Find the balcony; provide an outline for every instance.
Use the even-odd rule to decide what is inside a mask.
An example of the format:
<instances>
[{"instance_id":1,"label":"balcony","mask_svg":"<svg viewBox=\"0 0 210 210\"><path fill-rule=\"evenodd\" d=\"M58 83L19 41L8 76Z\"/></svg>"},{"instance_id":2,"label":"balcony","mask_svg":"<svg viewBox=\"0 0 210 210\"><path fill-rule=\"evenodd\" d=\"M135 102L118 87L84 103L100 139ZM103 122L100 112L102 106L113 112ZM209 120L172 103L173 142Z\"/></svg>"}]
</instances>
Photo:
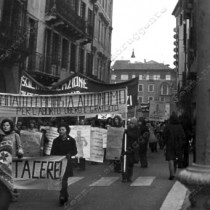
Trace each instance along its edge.
<instances>
[{"instance_id":1,"label":"balcony","mask_svg":"<svg viewBox=\"0 0 210 210\"><path fill-rule=\"evenodd\" d=\"M69 37L73 38L74 40L87 39L92 39L92 29L86 21L77 14L76 8L74 8L72 2L68 0L52 0L48 2L48 3L46 11L46 15L45 20L48 24L53 26L53 27Z\"/></svg>"},{"instance_id":2,"label":"balcony","mask_svg":"<svg viewBox=\"0 0 210 210\"><path fill-rule=\"evenodd\" d=\"M42 84L47 86L54 82L57 82L60 76L59 73L59 67L60 61L52 56L45 56L42 54L38 53L34 53L28 57L28 67L27 65L28 73L29 73L38 81Z\"/></svg>"},{"instance_id":3,"label":"balcony","mask_svg":"<svg viewBox=\"0 0 210 210\"><path fill-rule=\"evenodd\" d=\"M27 32L26 28L14 25L10 26L7 25L2 22L0 25L0 54L1 62L5 63L9 63L18 62L24 59L28 56L29 52L29 50L27 46Z\"/></svg>"}]
</instances>

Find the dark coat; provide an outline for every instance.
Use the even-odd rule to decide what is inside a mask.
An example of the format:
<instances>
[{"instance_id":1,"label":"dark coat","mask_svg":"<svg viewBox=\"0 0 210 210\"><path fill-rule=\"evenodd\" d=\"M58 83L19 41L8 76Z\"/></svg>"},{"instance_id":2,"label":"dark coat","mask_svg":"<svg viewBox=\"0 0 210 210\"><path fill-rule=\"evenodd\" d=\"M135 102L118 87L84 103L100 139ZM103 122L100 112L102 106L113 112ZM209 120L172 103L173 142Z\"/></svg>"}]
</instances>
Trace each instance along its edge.
<instances>
[{"instance_id":1,"label":"dark coat","mask_svg":"<svg viewBox=\"0 0 210 210\"><path fill-rule=\"evenodd\" d=\"M137 126L133 128L129 127L128 128L126 131L124 135L122 147L122 154L124 154L125 150L124 152L125 140L125 134L127 135L127 143L126 152L128 160L129 163L132 164L136 162L135 159L135 150L138 149L138 143L139 131L137 127Z\"/></svg>"},{"instance_id":2,"label":"dark coat","mask_svg":"<svg viewBox=\"0 0 210 210\"><path fill-rule=\"evenodd\" d=\"M167 161L172 160L174 160L181 157L183 153L183 147L185 136L185 135L184 131L180 123L175 121L174 122L172 121L165 127L163 137L164 135L164 144L166 147L166 159Z\"/></svg>"},{"instance_id":3,"label":"dark coat","mask_svg":"<svg viewBox=\"0 0 210 210\"><path fill-rule=\"evenodd\" d=\"M64 156L68 154L72 155L70 156L75 156L77 154L77 150L76 143L75 139L70 136L67 136L67 140L63 140L59 137L56 138L53 142L52 148L51 151L51 155ZM73 176L73 169L71 161L71 158L69 158L67 164L65 174L64 176L67 177Z\"/></svg>"}]
</instances>

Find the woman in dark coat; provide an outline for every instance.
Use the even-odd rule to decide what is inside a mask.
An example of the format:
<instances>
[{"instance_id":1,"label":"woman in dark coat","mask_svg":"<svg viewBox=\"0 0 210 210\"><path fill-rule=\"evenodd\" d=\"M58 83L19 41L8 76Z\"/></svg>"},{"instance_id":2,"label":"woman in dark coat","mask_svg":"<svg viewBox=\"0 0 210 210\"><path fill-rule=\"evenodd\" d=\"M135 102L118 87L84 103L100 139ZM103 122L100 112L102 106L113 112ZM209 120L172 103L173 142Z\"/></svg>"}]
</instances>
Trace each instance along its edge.
<instances>
[{"instance_id":1,"label":"woman in dark coat","mask_svg":"<svg viewBox=\"0 0 210 210\"><path fill-rule=\"evenodd\" d=\"M139 118L138 122L139 134L140 132L139 141L139 154L141 166L141 168L147 168L148 166L147 156L147 152L149 137L149 131L146 125L146 122L144 118Z\"/></svg>"},{"instance_id":2,"label":"woman in dark coat","mask_svg":"<svg viewBox=\"0 0 210 210\"><path fill-rule=\"evenodd\" d=\"M122 147L122 157L123 161L122 162L124 167L124 158L126 154L126 171L122 173L122 182L129 182L133 181L131 180L133 173L133 166L135 162L135 150L138 146L138 143L137 143L139 135L137 124L137 120L135 117L130 120L130 121L128 128L125 132L125 133L127 136L126 152L125 149L125 135L124 135Z\"/></svg>"},{"instance_id":3,"label":"woman in dark coat","mask_svg":"<svg viewBox=\"0 0 210 210\"><path fill-rule=\"evenodd\" d=\"M58 128L59 137L56 138L53 142L51 153L51 155L64 156L66 156L67 160L67 164L65 172L63 177L62 184L62 188L60 192L60 196L59 199L60 205L64 205L64 203L68 201L68 177L72 177L73 175L73 168L71 160L71 157L76 155L77 154L77 150L76 143L75 139L73 138L69 135L70 131L70 127L67 124L63 123L59 125Z\"/></svg>"},{"instance_id":4,"label":"woman in dark coat","mask_svg":"<svg viewBox=\"0 0 210 210\"><path fill-rule=\"evenodd\" d=\"M113 124L110 126L115 127L122 127L122 120L120 116L116 115L113 119ZM114 172L119 173L121 173L121 161L119 160L115 160L113 161L114 167ZM114 142L114 139L113 140Z\"/></svg>"},{"instance_id":5,"label":"woman in dark coat","mask_svg":"<svg viewBox=\"0 0 210 210\"><path fill-rule=\"evenodd\" d=\"M165 127L164 132L164 143L166 150L166 154L165 152L166 158L167 162L168 161L169 169L170 177L169 175L169 180L173 180L175 177L176 163L176 159L179 159L183 154L183 145L185 137L185 134L183 129L180 123L179 122L177 115L173 112L171 116L170 115L169 124Z\"/></svg>"}]
</instances>

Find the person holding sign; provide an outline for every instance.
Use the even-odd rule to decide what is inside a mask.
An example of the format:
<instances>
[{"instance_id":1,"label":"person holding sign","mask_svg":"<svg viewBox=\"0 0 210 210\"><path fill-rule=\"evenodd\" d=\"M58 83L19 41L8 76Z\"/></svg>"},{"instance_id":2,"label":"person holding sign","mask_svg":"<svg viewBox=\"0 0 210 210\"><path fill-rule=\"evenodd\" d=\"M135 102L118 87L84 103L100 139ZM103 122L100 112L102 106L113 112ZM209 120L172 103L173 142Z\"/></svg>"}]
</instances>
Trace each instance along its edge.
<instances>
[{"instance_id":1,"label":"person holding sign","mask_svg":"<svg viewBox=\"0 0 210 210\"><path fill-rule=\"evenodd\" d=\"M16 189L13 189L12 168L12 158L16 156L19 158L22 158L24 153L23 152L20 136L15 132L15 130L13 122L9 119L4 119L1 123L1 132L2 130L0 141L0 183L1 187L0 192L1 196L0 197L3 196L6 201L16 201L17 199L18 194ZM8 209L5 207L3 208L0 204L1 209ZM9 203L5 206L9 207ZM9 193L5 190L8 189ZM5 191L3 193L3 195L1 191ZM2 201L2 198L0 198L0 201Z\"/></svg>"},{"instance_id":2,"label":"person holding sign","mask_svg":"<svg viewBox=\"0 0 210 210\"><path fill-rule=\"evenodd\" d=\"M132 179L133 171L133 166L135 162L135 155L134 150L138 147L138 143L137 143L139 135L139 131L137 125L137 120L134 116L130 121L128 128L125 132L124 138L123 139L122 152L122 156L126 155L126 171L122 173L122 182L132 182L131 177ZM125 135L127 135L127 144L126 151L124 150L125 144Z\"/></svg>"},{"instance_id":3,"label":"person holding sign","mask_svg":"<svg viewBox=\"0 0 210 210\"><path fill-rule=\"evenodd\" d=\"M70 131L70 127L66 124L65 123L61 123L58 127L58 131L59 135L58 137L54 139L51 152L51 155L66 156L67 160L67 164L65 172L63 177L62 184L62 188L60 192L59 201L60 205L63 206L66 201L67 203L69 195L68 194L68 177L72 177L73 175L73 169L71 159L71 157L76 155L77 154L77 150L76 143L75 139L73 138L69 135Z\"/></svg>"}]
</instances>

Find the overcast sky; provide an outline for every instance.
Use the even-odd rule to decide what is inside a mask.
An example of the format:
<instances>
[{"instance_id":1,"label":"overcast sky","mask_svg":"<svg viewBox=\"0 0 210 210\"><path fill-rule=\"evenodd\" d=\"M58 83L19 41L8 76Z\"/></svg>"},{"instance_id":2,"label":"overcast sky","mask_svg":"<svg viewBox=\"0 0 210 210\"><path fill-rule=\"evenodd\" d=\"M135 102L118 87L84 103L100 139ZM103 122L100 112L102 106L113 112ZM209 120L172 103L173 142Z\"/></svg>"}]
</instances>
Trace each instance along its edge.
<instances>
[{"instance_id":1,"label":"overcast sky","mask_svg":"<svg viewBox=\"0 0 210 210\"><path fill-rule=\"evenodd\" d=\"M173 35L175 34L173 30L175 27L175 18L172 14L172 12L175 7L178 0L113 0L113 21L112 44L112 60L130 60L132 50L133 48L135 52L136 60L142 62L146 59L146 61L153 60L162 63L168 64L174 69L173 61L174 63L174 57L173 59L174 52L173 50L174 46L173 44L174 40Z\"/></svg>"}]
</instances>

